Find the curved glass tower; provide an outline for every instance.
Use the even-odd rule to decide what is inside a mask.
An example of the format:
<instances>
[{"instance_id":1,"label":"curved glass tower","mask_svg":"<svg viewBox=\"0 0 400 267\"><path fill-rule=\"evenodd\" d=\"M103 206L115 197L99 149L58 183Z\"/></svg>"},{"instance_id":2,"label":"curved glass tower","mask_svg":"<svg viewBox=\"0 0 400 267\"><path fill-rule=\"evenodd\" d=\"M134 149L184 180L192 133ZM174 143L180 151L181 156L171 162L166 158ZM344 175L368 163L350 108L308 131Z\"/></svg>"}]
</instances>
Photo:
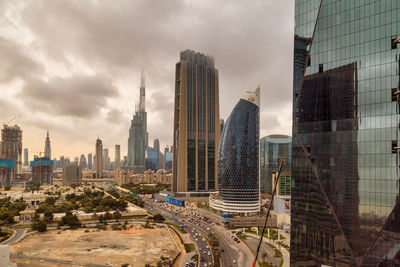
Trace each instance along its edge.
<instances>
[{"instance_id":1,"label":"curved glass tower","mask_svg":"<svg viewBox=\"0 0 400 267\"><path fill-rule=\"evenodd\" d=\"M254 213L259 212L260 208L259 201L259 97L260 91L258 87L255 92L248 92L236 105L225 124L221 137L218 154L218 169L219 193L215 195L210 195L210 202L212 207L225 212L238 213Z\"/></svg>"}]
</instances>

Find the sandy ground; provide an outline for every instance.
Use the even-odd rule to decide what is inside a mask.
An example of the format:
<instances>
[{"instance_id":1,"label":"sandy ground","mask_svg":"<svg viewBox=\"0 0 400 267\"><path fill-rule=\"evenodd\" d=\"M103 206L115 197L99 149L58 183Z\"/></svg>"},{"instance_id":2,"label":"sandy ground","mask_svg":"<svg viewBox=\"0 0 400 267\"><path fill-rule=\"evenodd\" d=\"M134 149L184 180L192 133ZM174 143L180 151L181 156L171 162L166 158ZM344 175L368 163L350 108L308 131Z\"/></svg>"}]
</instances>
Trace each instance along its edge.
<instances>
[{"instance_id":1,"label":"sandy ground","mask_svg":"<svg viewBox=\"0 0 400 267\"><path fill-rule=\"evenodd\" d=\"M178 252L170 236L165 228L146 229L136 225L136 228L129 229L125 231L99 231L95 229L89 229L90 232L86 233L84 229L74 230L55 230L36 234L29 236L20 242L12 246L10 250L11 254L16 254L33 257L39 257L44 259L39 266L57 266L52 262L46 262L47 259L69 260L76 264L94 264L114 266L121 266L124 262L136 267L143 266L148 263L154 265L159 261L161 256L174 258ZM15 260L19 262L24 261L20 259Z\"/></svg>"}]
</instances>

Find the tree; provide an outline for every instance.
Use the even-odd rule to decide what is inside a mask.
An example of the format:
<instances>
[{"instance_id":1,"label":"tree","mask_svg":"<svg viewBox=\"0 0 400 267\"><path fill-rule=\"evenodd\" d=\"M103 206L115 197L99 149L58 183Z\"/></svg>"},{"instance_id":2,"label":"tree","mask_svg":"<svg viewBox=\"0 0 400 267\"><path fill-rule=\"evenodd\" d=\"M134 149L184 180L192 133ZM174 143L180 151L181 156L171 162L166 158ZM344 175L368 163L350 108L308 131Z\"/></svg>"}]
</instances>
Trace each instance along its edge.
<instances>
[{"instance_id":1,"label":"tree","mask_svg":"<svg viewBox=\"0 0 400 267\"><path fill-rule=\"evenodd\" d=\"M104 219L106 220L110 220L114 217L110 214L112 213L106 212L104 215Z\"/></svg>"},{"instance_id":2,"label":"tree","mask_svg":"<svg viewBox=\"0 0 400 267\"><path fill-rule=\"evenodd\" d=\"M153 219L154 221L159 222L165 221L165 218L160 214L155 214L153 217Z\"/></svg>"},{"instance_id":3,"label":"tree","mask_svg":"<svg viewBox=\"0 0 400 267\"><path fill-rule=\"evenodd\" d=\"M68 211L65 216L62 217L60 222L59 223L60 226L68 225L71 228L75 229L81 226L81 224L77 216L76 215L72 215L72 213Z\"/></svg>"},{"instance_id":4,"label":"tree","mask_svg":"<svg viewBox=\"0 0 400 267\"><path fill-rule=\"evenodd\" d=\"M120 212L119 211L115 211L113 214L114 219L118 219L122 218L122 216Z\"/></svg>"},{"instance_id":5,"label":"tree","mask_svg":"<svg viewBox=\"0 0 400 267\"><path fill-rule=\"evenodd\" d=\"M45 232L47 230L47 226L46 222L42 221L36 221L36 220L32 223L31 228L34 230L36 230L40 232Z\"/></svg>"},{"instance_id":6,"label":"tree","mask_svg":"<svg viewBox=\"0 0 400 267\"><path fill-rule=\"evenodd\" d=\"M48 210L44 212L44 220L47 222L52 222L54 217L53 212L50 210Z\"/></svg>"},{"instance_id":7,"label":"tree","mask_svg":"<svg viewBox=\"0 0 400 267\"><path fill-rule=\"evenodd\" d=\"M56 199L52 197L48 197L45 199L45 203L49 205L55 205Z\"/></svg>"}]
</instances>

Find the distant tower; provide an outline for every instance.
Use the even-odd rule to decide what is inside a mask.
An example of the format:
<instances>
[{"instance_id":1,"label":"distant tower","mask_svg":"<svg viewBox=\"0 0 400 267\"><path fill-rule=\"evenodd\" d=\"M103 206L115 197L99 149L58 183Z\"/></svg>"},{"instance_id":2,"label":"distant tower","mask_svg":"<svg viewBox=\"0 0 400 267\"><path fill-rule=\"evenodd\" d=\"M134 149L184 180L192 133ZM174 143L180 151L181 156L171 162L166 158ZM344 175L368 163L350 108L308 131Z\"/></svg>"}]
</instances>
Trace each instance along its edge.
<instances>
[{"instance_id":1,"label":"distant tower","mask_svg":"<svg viewBox=\"0 0 400 267\"><path fill-rule=\"evenodd\" d=\"M108 154L109 154L108 152L108 148L104 148L103 151L103 170L109 170L109 164L110 160Z\"/></svg>"},{"instance_id":2,"label":"distant tower","mask_svg":"<svg viewBox=\"0 0 400 267\"><path fill-rule=\"evenodd\" d=\"M87 157L88 161L88 169L91 170L93 169L93 154L91 153L89 153Z\"/></svg>"},{"instance_id":3,"label":"distant tower","mask_svg":"<svg viewBox=\"0 0 400 267\"><path fill-rule=\"evenodd\" d=\"M49 136L49 132L47 130L47 136L45 142L45 157L46 157L50 159L51 159L51 145Z\"/></svg>"},{"instance_id":4,"label":"distant tower","mask_svg":"<svg viewBox=\"0 0 400 267\"><path fill-rule=\"evenodd\" d=\"M24 150L24 164L22 165L27 166L29 165L29 159L28 150L26 147Z\"/></svg>"},{"instance_id":5,"label":"distant tower","mask_svg":"<svg viewBox=\"0 0 400 267\"><path fill-rule=\"evenodd\" d=\"M116 169L120 167L121 156L120 151L120 145L115 145L115 162L114 169Z\"/></svg>"},{"instance_id":6,"label":"distant tower","mask_svg":"<svg viewBox=\"0 0 400 267\"><path fill-rule=\"evenodd\" d=\"M22 174L22 130L17 125L9 126L4 124L2 131L2 150L0 154L7 159L12 161L16 163L17 174Z\"/></svg>"},{"instance_id":7,"label":"distant tower","mask_svg":"<svg viewBox=\"0 0 400 267\"><path fill-rule=\"evenodd\" d=\"M85 169L87 167L87 163L86 158L84 154L81 154L80 159L79 166L83 169Z\"/></svg>"},{"instance_id":8,"label":"distant tower","mask_svg":"<svg viewBox=\"0 0 400 267\"><path fill-rule=\"evenodd\" d=\"M132 120L131 121L131 125L129 130L128 147L128 167L132 168L135 173L143 173L145 170L145 158L146 148L148 144L147 121L147 114L145 110L145 79L143 71L142 73L141 80L140 93L140 97L139 110L136 110Z\"/></svg>"},{"instance_id":9,"label":"distant tower","mask_svg":"<svg viewBox=\"0 0 400 267\"><path fill-rule=\"evenodd\" d=\"M103 148L102 141L98 138L96 142L96 178L101 178L103 175L103 161L102 163L103 155Z\"/></svg>"},{"instance_id":10,"label":"distant tower","mask_svg":"<svg viewBox=\"0 0 400 267\"><path fill-rule=\"evenodd\" d=\"M157 169L162 169L161 164L162 163L161 158L160 146L159 139L154 139L154 143L153 145L154 149L158 152L157 162L158 160Z\"/></svg>"}]
</instances>

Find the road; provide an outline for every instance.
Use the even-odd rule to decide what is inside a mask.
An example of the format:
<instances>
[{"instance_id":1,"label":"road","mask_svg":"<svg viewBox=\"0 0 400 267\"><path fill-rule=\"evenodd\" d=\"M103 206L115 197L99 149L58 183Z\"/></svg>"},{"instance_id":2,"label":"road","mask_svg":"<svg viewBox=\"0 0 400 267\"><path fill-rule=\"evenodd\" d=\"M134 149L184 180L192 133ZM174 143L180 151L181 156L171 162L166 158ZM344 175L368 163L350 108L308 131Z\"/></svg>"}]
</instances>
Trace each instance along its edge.
<instances>
[{"instance_id":1,"label":"road","mask_svg":"<svg viewBox=\"0 0 400 267\"><path fill-rule=\"evenodd\" d=\"M12 228L8 230L10 230L14 231L14 234L9 238L0 244L11 245L18 242L24 237L28 230L27 228L23 229L18 229Z\"/></svg>"},{"instance_id":2,"label":"road","mask_svg":"<svg viewBox=\"0 0 400 267\"><path fill-rule=\"evenodd\" d=\"M155 214L159 213L163 215L167 220L175 224L180 225L185 225L184 228L190 235L191 239L195 242L198 249L199 254L200 258L200 266L204 266L205 263L211 267L213 263L213 259L211 254L211 250L209 244L205 240L203 236L207 237L207 233L201 229L185 221L183 217L172 211L172 209L166 207L162 207L154 203L149 203L149 201L145 201L145 207L150 213Z\"/></svg>"},{"instance_id":3,"label":"road","mask_svg":"<svg viewBox=\"0 0 400 267\"><path fill-rule=\"evenodd\" d=\"M242 244L237 244L232 240L215 228L220 226L218 226L213 223L207 224L209 223L204 222L196 215L190 213L190 211L164 203L158 203L151 200L146 201L145 208L152 213L160 213L167 219L179 225L185 225L185 229L191 234L191 239L195 241L201 255L201 267L206 261L211 259L208 253L204 254L204 243L200 242L199 237L197 243L195 240L195 234L199 233L206 237L207 237L210 232L214 233L219 240L219 245L221 253L221 260L222 266L226 267L247 266L249 259L241 252L241 248L237 245L244 245ZM242 253L242 258L238 255ZM210 249L206 248L207 252ZM208 227L211 230L207 230ZM242 261L239 261L240 257ZM240 264L241 262L246 264Z\"/></svg>"}]
</instances>

